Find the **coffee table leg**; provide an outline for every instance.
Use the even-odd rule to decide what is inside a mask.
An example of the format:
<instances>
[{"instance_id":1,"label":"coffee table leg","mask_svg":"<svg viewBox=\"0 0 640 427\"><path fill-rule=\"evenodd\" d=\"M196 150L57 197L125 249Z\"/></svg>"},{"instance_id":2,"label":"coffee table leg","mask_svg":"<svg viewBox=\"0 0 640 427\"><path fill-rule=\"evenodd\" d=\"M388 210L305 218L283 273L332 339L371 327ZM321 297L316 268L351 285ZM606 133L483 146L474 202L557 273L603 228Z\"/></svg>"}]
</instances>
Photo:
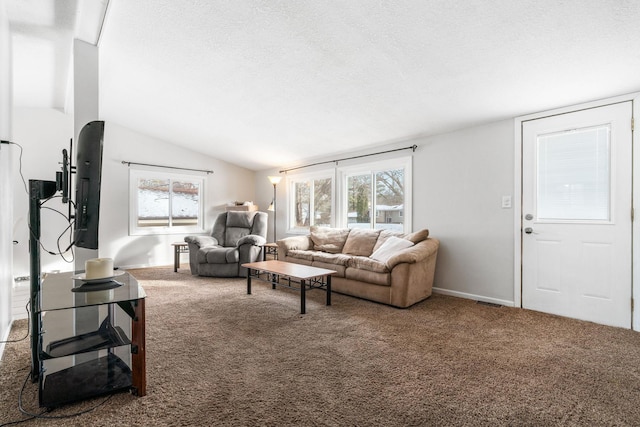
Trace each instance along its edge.
<instances>
[{"instance_id":1,"label":"coffee table leg","mask_svg":"<svg viewBox=\"0 0 640 427\"><path fill-rule=\"evenodd\" d=\"M300 288L301 296L301 314L305 314L306 310L305 303L305 291L306 285L304 280L301 280L301 290Z\"/></svg>"},{"instance_id":2,"label":"coffee table leg","mask_svg":"<svg viewBox=\"0 0 640 427\"><path fill-rule=\"evenodd\" d=\"M248 269L247 274L247 294L251 294L251 281L252 269Z\"/></svg>"},{"instance_id":3,"label":"coffee table leg","mask_svg":"<svg viewBox=\"0 0 640 427\"><path fill-rule=\"evenodd\" d=\"M326 305L329 306L331 305L331 275L327 275L326 278Z\"/></svg>"}]
</instances>

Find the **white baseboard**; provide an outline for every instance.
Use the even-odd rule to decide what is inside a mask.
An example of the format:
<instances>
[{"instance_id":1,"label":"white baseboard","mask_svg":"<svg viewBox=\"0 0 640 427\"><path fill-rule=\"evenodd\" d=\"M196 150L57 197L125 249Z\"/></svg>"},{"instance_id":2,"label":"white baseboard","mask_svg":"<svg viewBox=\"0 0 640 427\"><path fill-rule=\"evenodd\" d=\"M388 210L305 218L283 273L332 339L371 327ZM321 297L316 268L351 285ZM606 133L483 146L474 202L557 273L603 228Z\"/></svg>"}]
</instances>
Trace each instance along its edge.
<instances>
[{"instance_id":1,"label":"white baseboard","mask_svg":"<svg viewBox=\"0 0 640 427\"><path fill-rule=\"evenodd\" d=\"M8 326L8 327L3 336L0 336L0 341L7 341L13 325L13 321L11 321ZM2 358L6 345L6 343L2 342L0 342L0 365L2 362Z\"/></svg>"},{"instance_id":2,"label":"white baseboard","mask_svg":"<svg viewBox=\"0 0 640 427\"><path fill-rule=\"evenodd\" d=\"M515 307L514 301L505 300L477 295L456 291L434 287L433 288L433 292L436 293L462 298L479 301L511 307Z\"/></svg>"}]
</instances>

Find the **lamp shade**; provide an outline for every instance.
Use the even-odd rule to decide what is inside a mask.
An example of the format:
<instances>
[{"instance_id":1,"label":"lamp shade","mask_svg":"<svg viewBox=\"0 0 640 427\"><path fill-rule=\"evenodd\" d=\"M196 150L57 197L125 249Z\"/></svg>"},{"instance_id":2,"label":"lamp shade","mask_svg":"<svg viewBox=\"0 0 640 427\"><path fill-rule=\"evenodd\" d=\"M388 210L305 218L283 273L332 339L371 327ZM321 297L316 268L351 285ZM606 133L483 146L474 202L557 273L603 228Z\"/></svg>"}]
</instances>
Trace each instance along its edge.
<instances>
[{"instance_id":1,"label":"lamp shade","mask_svg":"<svg viewBox=\"0 0 640 427\"><path fill-rule=\"evenodd\" d=\"M282 177L280 176L268 176L268 178L273 185L275 185L279 183L281 181Z\"/></svg>"}]
</instances>

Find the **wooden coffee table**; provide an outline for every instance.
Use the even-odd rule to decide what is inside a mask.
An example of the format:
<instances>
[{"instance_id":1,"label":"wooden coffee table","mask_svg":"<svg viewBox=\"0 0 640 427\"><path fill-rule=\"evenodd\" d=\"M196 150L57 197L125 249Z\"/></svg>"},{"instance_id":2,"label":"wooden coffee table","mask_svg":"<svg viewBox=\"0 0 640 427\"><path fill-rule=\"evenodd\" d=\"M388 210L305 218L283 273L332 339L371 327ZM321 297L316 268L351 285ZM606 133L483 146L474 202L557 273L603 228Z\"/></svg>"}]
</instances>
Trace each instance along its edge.
<instances>
[{"instance_id":1,"label":"wooden coffee table","mask_svg":"<svg viewBox=\"0 0 640 427\"><path fill-rule=\"evenodd\" d=\"M307 289L322 288L326 290L326 306L331 305L331 275L337 271L326 269L275 260L241 264L248 269L247 282L247 294L251 294L251 279L257 279L271 283L274 290L278 286L282 286L301 291L301 296L301 314L305 314L306 310L305 303L305 294ZM292 283L300 285L295 287ZM261 277L266 273L266 278ZM285 279L284 284L280 279Z\"/></svg>"}]
</instances>

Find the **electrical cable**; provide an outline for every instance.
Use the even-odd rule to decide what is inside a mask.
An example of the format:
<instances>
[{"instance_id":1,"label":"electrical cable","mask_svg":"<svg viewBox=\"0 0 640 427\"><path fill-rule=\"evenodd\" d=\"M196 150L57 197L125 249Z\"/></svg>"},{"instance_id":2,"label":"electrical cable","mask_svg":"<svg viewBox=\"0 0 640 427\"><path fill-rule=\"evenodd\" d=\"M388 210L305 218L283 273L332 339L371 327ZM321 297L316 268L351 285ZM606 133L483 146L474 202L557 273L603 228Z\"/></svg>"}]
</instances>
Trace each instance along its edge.
<instances>
[{"instance_id":1,"label":"electrical cable","mask_svg":"<svg viewBox=\"0 0 640 427\"><path fill-rule=\"evenodd\" d=\"M24 380L19 396L18 405L19 411L23 414L34 418L45 419L63 419L70 418L82 415L90 412L102 406L112 398L113 394L110 395L103 400L99 403L89 408L72 414L58 415L42 415L45 413L50 411L47 410L38 414L27 411L29 410L24 409L22 399L25 389L27 383L30 377L30 372Z\"/></svg>"},{"instance_id":2,"label":"electrical cable","mask_svg":"<svg viewBox=\"0 0 640 427\"><path fill-rule=\"evenodd\" d=\"M23 147L19 144L14 142L8 141L3 141L5 140L1 141L3 144L9 144L18 146L20 150L19 159L19 173L22 179L23 184L27 197L29 194L29 190L28 192L26 181L23 174L22 169L22 165Z\"/></svg>"},{"instance_id":3,"label":"electrical cable","mask_svg":"<svg viewBox=\"0 0 640 427\"><path fill-rule=\"evenodd\" d=\"M41 209L45 209L50 210L57 213L63 217L69 224L60 234L57 239L57 245L58 253L47 249L37 236L33 232L29 226L30 233L36 240L43 251L51 255L60 255L65 262L70 263L74 261L74 256L72 256L71 260L67 260L63 255L68 251L74 246L75 242L70 240L69 245L63 252L60 247L59 242L62 237L73 225L76 221L71 221L66 215L58 210L44 205L46 203L51 200L55 198L60 198L60 195L55 195L48 198L40 203Z\"/></svg>"},{"instance_id":4,"label":"electrical cable","mask_svg":"<svg viewBox=\"0 0 640 427\"><path fill-rule=\"evenodd\" d=\"M21 413L29 417L21 420L15 420L0 424L0 427L15 425L37 418L48 419L61 419L70 418L82 415L92 411L106 404L113 396L113 394L109 395L105 399L93 406L84 410L72 414L58 415L53 415L49 416L44 414L51 411L47 409L39 413L34 413L27 410L23 407L23 397L27 383L31 375L30 371L26 377L21 388L18 398L18 408ZM28 327L26 336L19 341L23 340L30 335L29 334L30 327ZM18 340L14 341L4 341L7 342L17 342ZM29 311L27 308L27 312L29 315ZM27 307L30 305L27 302Z\"/></svg>"},{"instance_id":5,"label":"electrical cable","mask_svg":"<svg viewBox=\"0 0 640 427\"><path fill-rule=\"evenodd\" d=\"M69 260L65 258L64 254L72 248L75 242L71 240L71 233L70 236L70 243L68 247L63 251L60 246L60 241L67 231L71 229L75 222L70 220L66 215L58 210L44 205L44 204L55 197L52 197L41 203L41 209L47 209L57 213L61 215L68 222L68 226L61 232L56 241L56 244L58 251L57 253L52 251L48 251L40 241L39 243L42 249L46 252L52 255L60 255L63 260L68 263L73 263L75 256L72 250L72 258ZM55 196L56 199L61 196Z\"/></svg>"}]
</instances>

